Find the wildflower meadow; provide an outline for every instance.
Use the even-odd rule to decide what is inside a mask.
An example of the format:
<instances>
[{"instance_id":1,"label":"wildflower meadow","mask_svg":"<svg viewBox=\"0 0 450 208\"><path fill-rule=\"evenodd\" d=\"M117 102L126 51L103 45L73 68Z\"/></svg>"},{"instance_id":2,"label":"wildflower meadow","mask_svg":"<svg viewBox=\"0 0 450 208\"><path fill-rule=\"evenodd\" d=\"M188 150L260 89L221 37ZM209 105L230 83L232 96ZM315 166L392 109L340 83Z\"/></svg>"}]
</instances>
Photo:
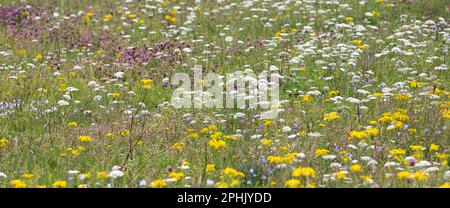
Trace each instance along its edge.
<instances>
[{"instance_id":1,"label":"wildflower meadow","mask_svg":"<svg viewBox=\"0 0 450 208\"><path fill-rule=\"evenodd\" d=\"M0 0L0 188L7 188L234 188L450 188L450 73L450 2L446 0L166 0L101 0L80 1L58 0Z\"/></svg>"}]
</instances>

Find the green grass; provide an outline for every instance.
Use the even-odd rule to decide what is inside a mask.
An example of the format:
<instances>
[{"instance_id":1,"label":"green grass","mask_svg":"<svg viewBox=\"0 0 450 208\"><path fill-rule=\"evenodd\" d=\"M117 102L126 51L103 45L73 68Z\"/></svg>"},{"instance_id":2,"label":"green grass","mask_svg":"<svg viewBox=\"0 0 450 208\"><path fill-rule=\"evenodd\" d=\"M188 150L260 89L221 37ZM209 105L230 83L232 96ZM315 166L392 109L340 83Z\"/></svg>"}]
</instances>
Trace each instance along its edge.
<instances>
[{"instance_id":1,"label":"green grass","mask_svg":"<svg viewBox=\"0 0 450 208\"><path fill-rule=\"evenodd\" d=\"M287 180L299 180L302 187L392 187L438 187L449 183L449 123L448 114L450 99L448 70L433 70L440 65L449 66L449 25L439 24L441 33L427 31L423 23L427 20L438 22L440 17L449 22L449 1L368 1L366 5L344 0L339 4L309 3L256 2L246 9L241 1L204 1L198 5L191 1L167 1L165 5L158 3L112 1L30 1L31 14L18 13L14 21L29 19L31 26L0 22L0 50L11 55L0 55L0 102L14 103L13 113L2 116L5 108L0 108L0 142L0 171L9 177L0 179L0 187L21 187L12 180L21 180L28 187L43 185L50 187L58 180L68 181L67 187L87 186L92 187L138 187L142 179L151 187L154 181L167 179L166 187L217 187L226 186L249 187L278 187L295 186ZM251 69L257 74L276 65L284 77L280 89L281 99L290 101L283 105L284 112L270 125L255 117L261 110L237 109L177 109L159 104L170 101L174 87L162 86L163 79L181 71L192 76L193 65L203 65L203 73L214 72L224 75L238 70ZM148 61L127 62L127 47L135 47L141 57L150 54ZM393 113L403 108L407 119L384 122L379 120L387 112ZM220 132L227 148L215 149L208 143L215 132ZM315 177L294 176L292 169L311 166L315 172ZM439 170L430 173L430 167L413 167L404 159L413 156L417 163L427 161ZM349 136L352 131L364 131L375 127L380 133L357 139ZM116 179L102 176L102 172L108 173L117 165L125 176ZM370 96L397 85L402 81L406 87L388 92L372 100ZM0 8L27 6L21 2L0 0ZM316 154L318 149L325 149L336 159L328 160ZM234 176L221 171L228 167L241 171L244 176ZM174 24L164 20L172 8L177 10ZM325 122L323 115L335 111L341 118ZM391 52L378 58L374 56L384 51L391 51L395 47L411 55ZM151 89L143 89L140 80L149 78L153 80ZM280 161L270 162L270 156L284 157L289 154L297 156ZM184 177L173 183L169 172L183 173ZM354 36L356 24L366 28L361 37ZM395 159L390 152L395 148L406 152ZM318 90L320 94L305 100L304 93ZM83 135L92 137L92 142L84 143L77 139ZM345 101L350 97L368 101L358 104ZM238 111L246 114L244 120L232 118ZM408 92L410 99L403 101L394 98ZM113 79L116 72L124 72L124 79ZM191 11L196 15L195 21L186 22ZM236 141L222 136L242 134ZM206 164L215 164L215 170L206 172ZM399 162L397 167L385 167L386 162ZM335 25L346 23L352 30L346 30ZM60 100L70 101L69 106L58 106ZM353 40L360 40L365 47L359 49ZM185 144L178 150L172 146L180 141ZM372 165L362 160L365 155L371 157ZM356 164L363 168L360 172L349 167ZM333 102L334 96L342 96L341 103ZM105 23L104 16L110 12L113 17ZM414 80L422 83L416 88L409 82ZM281 131L286 125L294 129L289 132ZM307 136L313 132L320 132L321 137ZM313 32L301 31L309 24ZM89 81L96 81L97 87L88 86ZM227 36L234 37L231 43L224 41ZM410 178L398 177L408 171ZM190 138L190 134L199 134L199 139ZM424 147L421 151L414 150L414 145ZM24 178L23 173L33 173L32 177ZM190 114L192 122L188 122L184 114ZM79 174L68 174L69 170L78 170ZM78 88L73 92L67 92L67 87ZM406 15L406 22L401 22L400 15ZM337 49L343 45L348 49L342 52ZM192 49L190 53L182 52L185 47ZM409 41L412 45L406 46L401 39ZM280 11L275 5L282 5L286 8ZM407 72L400 72L401 68L412 68ZM430 145L438 145L440 149L430 149ZM40 32L29 36L36 27ZM215 185L207 186L207 180L213 181ZM267 9L265 13L251 8ZM36 54L42 54L42 59L36 60ZM284 29L287 36L278 36ZM101 100L95 101L94 96L102 96ZM91 177L82 180L83 173ZM77 127L67 125L76 121ZM357 89L368 91L367 96ZM128 14L136 14L134 21ZM89 11L94 16L85 18ZM76 15L68 20L62 17ZM360 78L359 82L354 81L357 74ZM210 126L209 132L200 132ZM40 15L41 21L32 20ZM404 36L394 36L402 31ZM287 137L298 133L294 139ZM190 169L180 169L183 164ZM60 17L52 17L55 11ZM156 52L164 54L157 58Z\"/></svg>"}]
</instances>

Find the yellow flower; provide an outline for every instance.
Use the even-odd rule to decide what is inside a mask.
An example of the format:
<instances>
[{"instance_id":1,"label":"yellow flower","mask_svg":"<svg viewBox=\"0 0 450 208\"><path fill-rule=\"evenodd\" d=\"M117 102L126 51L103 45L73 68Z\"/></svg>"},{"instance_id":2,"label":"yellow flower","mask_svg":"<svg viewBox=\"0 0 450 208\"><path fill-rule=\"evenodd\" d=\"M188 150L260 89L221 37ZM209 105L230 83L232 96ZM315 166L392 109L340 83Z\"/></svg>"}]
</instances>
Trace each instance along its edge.
<instances>
[{"instance_id":1,"label":"yellow flower","mask_svg":"<svg viewBox=\"0 0 450 208\"><path fill-rule=\"evenodd\" d=\"M113 16L110 14L106 14L103 19L104 22L108 22Z\"/></svg>"},{"instance_id":2,"label":"yellow flower","mask_svg":"<svg viewBox=\"0 0 450 208\"><path fill-rule=\"evenodd\" d=\"M301 183L300 180L296 179L289 179L291 180L287 180L285 183L285 187L290 188L299 188L301 187Z\"/></svg>"},{"instance_id":3,"label":"yellow flower","mask_svg":"<svg viewBox=\"0 0 450 208\"><path fill-rule=\"evenodd\" d=\"M358 39L357 40L353 40L352 43L356 45L362 45L363 41Z\"/></svg>"},{"instance_id":4,"label":"yellow flower","mask_svg":"<svg viewBox=\"0 0 450 208\"><path fill-rule=\"evenodd\" d=\"M329 153L329 150L323 149L318 149L315 151L315 155L316 157L326 155Z\"/></svg>"},{"instance_id":5,"label":"yellow flower","mask_svg":"<svg viewBox=\"0 0 450 208\"><path fill-rule=\"evenodd\" d=\"M92 142L92 137L90 136L79 136L78 140L81 142L87 142L85 143Z\"/></svg>"},{"instance_id":6,"label":"yellow flower","mask_svg":"<svg viewBox=\"0 0 450 208\"><path fill-rule=\"evenodd\" d=\"M315 177L315 170L313 168L309 167L299 167L301 168L297 168L292 172L292 176L295 177L301 177L299 176L308 177Z\"/></svg>"},{"instance_id":7,"label":"yellow flower","mask_svg":"<svg viewBox=\"0 0 450 208\"><path fill-rule=\"evenodd\" d=\"M223 182L217 182L216 185L217 188L228 188L229 186L227 183Z\"/></svg>"},{"instance_id":8,"label":"yellow flower","mask_svg":"<svg viewBox=\"0 0 450 208\"><path fill-rule=\"evenodd\" d=\"M399 149L394 149L390 151L390 155L394 157L395 159L400 161L402 157L406 152L405 150L398 148Z\"/></svg>"},{"instance_id":9,"label":"yellow flower","mask_svg":"<svg viewBox=\"0 0 450 208\"><path fill-rule=\"evenodd\" d=\"M383 94L379 92L376 92L372 94L374 97L381 97Z\"/></svg>"},{"instance_id":10,"label":"yellow flower","mask_svg":"<svg viewBox=\"0 0 450 208\"><path fill-rule=\"evenodd\" d=\"M296 157L297 155L297 153L290 153L285 156L269 156L267 157L267 161L270 163L277 164L286 163L291 164Z\"/></svg>"},{"instance_id":11,"label":"yellow flower","mask_svg":"<svg viewBox=\"0 0 450 208\"><path fill-rule=\"evenodd\" d=\"M0 149L6 148L6 147L9 142L9 140L4 138L0 139Z\"/></svg>"},{"instance_id":12,"label":"yellow flower","mask_svg":"<svg viewBox=\"0 0 450 208\"><path fill-rule=\"evenodd\" d=\"M140 81L143 86L141 86L145 89L149 89L152 88L152 85L151 85L153 81L150 79L141 79Z\"/></svg>"},{"instance_id":13,"label":"yellow flower","mask_svg":"<svg viewBox=\"0 0 450 208\"><path fill-rule=\"evenodd\" d=\"M263 146L271 146L272 144L272 140L267 139L263 139L261 142Z\"/></svg>"},{"instance_id":14,"label":"yellow flower","mask_svg":"<svg viewBox=\"0 0 450 208\"><path fill-rule=\"evenodd\" d=\"M240 181L236 180L232 180L230 184L231 187L238 187L240 185Z\"/></svg>"},{"instance_id":15,"label":"yellow flower","mask_svg":"<svg viewBox=\"0 0 450 208\"><path fill-rule=\"evenodd\" d=\"M71 150L71 154L75 156L78 156L80 154L78 150Z\"/></svg>"},{"instance_id":16,"label":"yellow flower","mask_svg":"<svg viewBox=\"0 0 450 208\"><path fill-rule=\"evenodd\" d=\"M398 94L394 96L394 99L398 101L407 101L411 99L411 96L407 94L403 94L405 93L401 94Z\"/></svg>"},{"instance_id":17,"label":"yellow flower","mask_svg":"<svg viewBox=\"0 0 450 208\"><path fill-rule=\"evenodd\" d=\"M177 13L178 12L174 9L170 9L169 12L170 15L175 16Z\"/></svg>"},{"instance_id":18,"label":"yellow flower","mask_svg":"<svg viewBox=\"0 0 450 208\"><path fill-rule=\"evenodd\" d=\"M244 177L244 173L240 172L235 169L228 167L222 170L222 174L230 177Z\"/></svg>"},{"instance_id":19,"label":"yellow flower","mask_svg":"<svg viewBox=\"0 0 450 208\"><path fill-rule=\"evenodd\" d=\"M213 124L208 126L208 130L212 131L216 131L217 130L217 126Z\"/></svg>"},{"instance_id":20,"label":"yellow flower","mask_svg":"<svg viewBox=\"0 0 450 208\"><path fill-rule=\"evenodd\" d=\"M372 11L372 13L371 11L372 15L376 17L376 16L380 16L380 12L376 11Z\"/></svg>"},{"instance_id":21,"label":"yellow flower","mask_svg":"<svg viewBox=\"0 0 450 208\"><path fill-rule=\"evenodd\" d=\"M438 151L440 147L440 146L435 144L431 144L429 149L431 150L429 151Z\"/></svg>"},{"instance_id":22,"label":"yellow flower","mask_svg":"<svg viewBox=\"0 0 450 208\"><path fill-rule=\"evenodd\" d=\"M304 102L308 102L312 101L312 97L311 96L307 94L308 95L303 95L302 98L303 103Z\"/></svg>"},{"instance_id":23,"label":"yellow flower","mask_svg":"<svg viewBox=\"0 0 450 208\"><path fill-rule=\"evenodd\" d=\"M63 188L67 187L67 182L62 180L58 180L60 181L56 181L52 184L54 188Z\"/></svg>"},{"instance_id":24,"label":"yellow flower","mask_svg":"<svg viewBox=\"0 0 450 208\"><path fill-rule=\"evenodd\" d=\"M45 185L38 185L34 186L34 188L47 188L47 186Z\"/></svg>"},{"instance_id":25,"label":"yellow flower","mask_svg":"<svg viewBox=\"0 0 450 208\"><path fill-rule=\"evenodd\" d=\"M280 147L279 150L283 152L287 152L288 151L288 147L284 146L282 147Z\"/></svg>"},{"instance_id":26,"label":"yellow flower","mask_svg":"<svg viewBox=\"0 0 450 208\"><path fill-rule=\"evenodd\" d=\"M130 133L128 130L124 130L120 132L120 136L123 137L127 137Z\"/></svg>"},{"instance_id":27,"label":"yellow flower","mask_svg":"<svg viewBox=\"0 0 450 208\"><path fill-rule=\"evenodd\" d=\"M188 136L193 139L198 139L199 137L200 136L196 133L193 133Z\"/></svg>"},{"instance_id":28,"label":"yellow flower","mask_svg":"<svg viewBox=\"0 0 450 208\"><path fill-rule=\"evenodd\" d=\"M24 49L20 49L19 51L18 49L18 53L20 56L24 56L26 54L26 50Z\"/></svg>"},{"instance_id":29,"label":"yellow flower","mask_svg":"<svg viewBox=\"0 0 450 208\"><path fill-rule=\"evenodd\" d=\"M200 133L207 133L209 131L208 128L202 128L200 131Z\"/></svg>"},{"instance_id":30,"label":"yellow flower","mask_svg":"<svg viewBox=\"0 0 450 208\"><path fill-rule=\"evenodd\" d=\"M328 94L330 97L333 97L339 94L339 91L335 90L331 90L333 91L329 91Z\"/></svg>"},{"instance_id":31,"label":"yellow flower","mask_svg":"<svg viewBox=\"0 0 450 208\"><path fill-rule=\"evenodd\" d=\"M68 125L68 127L77 127L77 122L69 122Z\"/></svg>"},{"instance_id":32,"label":"yellow flower","mask_svg":"<svg viewBox=\"0 0 450 208\"><path fill-rule=\"evenodd\" d=\"M450 109L443 109L442 111L441 109L441 114L442 118L449 119L450 119Z\"/></svg>"},{"instance_id":33,"label":"yellow flower","mask_svg":"<svg viewBox=\"0 0 450 208\"><path fill-rule=\"evenodd\" d=\"M402 172L398 172L396 176L397 178L397 180L407 180L411 178L412 174L412 173L405 171L400 171Z\"/></svg>"},{"instance_id":34,"label":"yellow flower","mask_svg":"<svg viewBox=\"0 0 450 208\"><path fill-rule=\"evenodd\" d=\"M98 172L97 174L97 178L99 179L103 179L108 178L108 173L103 171L102 172Z\"/></svg>"},{"instance_id":35,"label":"yellow flower","mask_svg":"<svg viewBox=\"0 0 450 208\"><path fill-rule=\"evenodd\" d=\"M222 133L220 132L215 132L209 137L212 139L220 139L222 135Z\"/></svg>"},{"instance_id":36,"label":"yellow flower","mask_svg":"<svg viewBox=\"0 0 450 208\"><path fill-rule=\"evenodd\" d=\"M264 120L263 123L263 125L267 127L268 126L272 125L273 123L273 121L271 120Z\"/></svg>"},{"instance_id":37,"label":"yellow flower","mask_svg":"<svg viewBox=\"0 0 450 208\"><path fill-rule=\"evenodd\" d=\"M416 151L421 151L425 149L423 146L417 145L411 145L409 146L411 150Z\"/></svg>"},{"instance_id":38,"label":"yellow flower","mask_svg":"<svg viewBox=\"0 0 450 208\"><path fill-rule=\"evenodd\" d=\"M377 136L379 134L379 130L376 128L368 128L367 130L366 128L366 133L372 136Z\"/></svg>"},{"instance_id":39,"label":"yellow flower","mask_svg":"<svg viewBox=\"0 0 450 208\"><path fill-rule=\"evenodd\" d=\"M394 121L393 124L398 128L402 128L404 126L403 122L399 121Z\"/></svg>"},{"instance_id":40,"label":"yellow flower","mask_svg":"<svg viewBox=\"0 0 450 208\"><path fill-rule=\"evenodd\" d=\"M185 176L184 173L178 172L171 172L169 175L169 177L173 179L180 180Z\"/></svg>"},{"instance_id":41,"label":"yellow flower","mask_svg":"<svg viewBox=\"0 0 450 208\"><path fill-rule=\"evenodd\" d=\"M422 84L421 82L418 82L414 80L415 81L410 81L408 82L410 87L413 88L417 88L423 85Z\"/></svg>"},{"instance_id":42,"label":"yellow flower","mask_svg":"<svg viewBox=\"0 0 450 208\"><path fill-rule=\"evenodd\" d=\"M424 171L419 171L415 172L413 177L414 177L415 180L420 181L426 181L428 179L429 173Z\"/></svg>"},{"instance_id":43,"label":"yellow flower","mask_svg":"<svg viewBox=\"0 0 450 208\"><path fill-rule=\"evenodd\" d=\"M342 180L346 178L347 176L347 172L345 171L341 171L336 173L335 174L335 178L339 180Z\"/></svg>"},{"instance_id":44,"label":"yellow flower","mask_svg":"<svg viewBox=\"0 0 450 208\"><path fill-rule=\"evenodd\" d=\"M340 117L337 112L331 112L326 114L325 114L323 118L325 121L330 121L335 120L340 118Z\"/></svg>"},{"instance_id":45,"label":"yellow flower","mask_svg":"<svg viewBox=\"0 0 450 208\"><path fill-rule=\"evenodd\" d=\"M354 20L353 17L349 16L345 18L345 21L353 21Z\"/></svg>"},{"instance_id":46,"label":"yellow flower","mask_svg":"<svg viewBox=\"0 0 450 208\"><path fill-rule=\"evenodd\" d=\"M355 165L351 165L349 169L351 172L362 172L362 168L361 165L357 164L353 164Z\"/></svg>"},{"instance_id":47,"label":"yellow flower","mask_svg":"<svg viewBox=\"0 0 450 208\"><path fill-rule=\"evenodd\" d=\"M110 132L111 133L107 133L106 136L107 137L111 139L114 137L114 134Z\"/></svg>"},{"instance_id":48,"label":"yellow flower","mask_svg":"<svg viewBox=\"0 0 450 208\"><path fill-rule=\"evenodd\" d=\"M351 131L349 134L349 139L363 139L367 137L368 135L369 134L365 131Z\"/></svg>"},{"instance_id":49,"label":"yellow flower","mask_svg":"<svg viewBox=\"0 0 450 208\"><path fill-rule=\"evenodd\" d=\"M134 19L138 16L135 14L130 14L129 13L128 18L133 19Z\"/></svg>"},{"instance_id":50,"label":"yellow flower","mask_svg":"<svg viewBox=\"0 0 450 208\"><path fill-rule=\"evenodd\" d=\"M113 99L118 99L116 98L120 97L120 93L116 92L114 93L112 93L111 96Z\"/></svg>"},{"instance_id":51,"label":"yellow flower","mask_svg":"<svg viewBox=\"0 0 450 208\"><path fill-rule=\"evenodd\" d=\"M20 180L13 180L10 182L10 186L11 185L15 188L26 188L27 186L28 185L24 182Z\"/></svg>"},{"instance_id":52,"label":"yellow flower","mask_svg":"<svg viewBox=\"0 0 450 208\"><path fill-rule=\"evenodd\" d=\"M158 179L154 181L151 183L151 186L154 188L163 188L167 186L167 183L165 181Z\"/></svg>"},{"instance_id":53,"label":"yellow flower","mask_svg":"<svg viewBox=\"0 0 450 208\"><path fill-rule=\"evenodd\" d=\"M76 187L79 188L88 188L87 184L80 184Z\"/></svg>"},{"instance_id":54,"label":"yellow flower","mask_svg":"<svg viewBox=\"0 0 450 208\"><path fill-rule=\"evenodd\" d=\"M207 174L209 174L215 171L215 165L213 164L207 164L206 169L205 170Z\"/></svg>"},{"instance_id":55,"label":"yellow flower","mask_svg":"<svg viewBox=\"0 0 450 208\"><path fill-rule=\"evenodd\" d=\"M369 181L373 178L370 176L364 175L359 177L361 178L359 179L362 179L364 181Z\"/></svg>"},{"instance_id":56,"label":"yellow flower","mask_svg":"<svg viewBox=\"0 0 450 208\"><path fill-rule=\"evenodd\" d=\"M174 144L170 147L175 150L180 151L185 147L185 143L183 142L178 142Z\"/></svg>"},{"instance_id":57,"label":"yellow flower","mask_svg":"<svg viewBox=\"0 0 450 208\"><path fill-rule=\"evenodd\" d=\"M169 15L166 15L164 18L165 20L172 24L176 22L176 18Z\"/></svg>"},{"instance_id":58,"label":"yellow flower","mask_svg":"<svg viewBox=\"0 0 450 208\"><path fill-rule=\"evenodd\" d=\"M35 56L35 59L40 60L43 58L43 55L39 53L38 52Z\"/></svg>"},{"instance_id":59,"label":"yellow flower","mask_svg":"<svg viewBox=\"0 0 450 208\"><path fill-rule=\"evenodd\" d=\"M438 188L450 188L450 183L448 182L446 183L445 183L442 185L438 186Z\"/></svg>"},{"instance_id":60,"label":"yellow flower","mask_svg":"<svg viewBox=\"0 0 450 208\"><path fill-rule=\"evenodd\" d=\"M93 17L94 15L94 13L90 12L86 13L86 16L89 17Z\"/></svg>"},{"instance_id":61,"label":"yellow flower","mask_svg":"<svg viewBox=\"0 0 450 208\"><path fill-rule=\"evenodd\" d=\"M21 177L24 178L25 178L29 179L34 177L34 174L28 173L24 173L26 174L22 174Z\"/></svg>"},{"instance_id":62,"label":"yellow flower","mask_svg":"<svg viewBox=\"0 0 450 208\"><path fill-rule=\"evenodd\" d=\"M224 135L223 138L225 140L231 140L236 141L239 139L235 136L231 135Z\"/></svg>"},{"instance_id":63,"label":"yellow flower","mask_svg":"<svg viewBox=\"0 0 450 208\"><path fill-rule=\"evenodd\" d=\"M211 139L212 140L208 141L208 145L212 148L217 150L218 149L223 149L227 148L227 143L224 141L223 140Z\"/></svg>"}]
</instances>

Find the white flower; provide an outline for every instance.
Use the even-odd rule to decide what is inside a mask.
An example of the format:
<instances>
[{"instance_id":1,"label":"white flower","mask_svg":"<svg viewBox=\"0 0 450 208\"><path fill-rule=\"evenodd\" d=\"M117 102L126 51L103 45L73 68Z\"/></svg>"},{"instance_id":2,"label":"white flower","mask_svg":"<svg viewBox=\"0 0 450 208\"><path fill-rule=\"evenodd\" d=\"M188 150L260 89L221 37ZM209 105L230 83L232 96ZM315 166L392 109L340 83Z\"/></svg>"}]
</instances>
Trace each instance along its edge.
<instances>
[{"instance_id":1,"label":"white flower","mask_svg":"<svg viewBox=\"0 0 450 208\"><path fill-rule=\"evenodd\" d=\"M317 132L312 132L308 133L308 136L311 137L320 137L323 135L321 133Z\"/></svg>"},{"instance_id":2,"label":"white flower","mask_svg":"<svg viewBox=\"0 0 450 208\"><path fill-rule=\"evenodd\" d=\"M123 78L124 76L124 72L118 72L114 74L114 78L115 77L119 79Z\"/></svg>"},{"instance_id":3,"label":"white flower","mask_svg":"<svg viewBox=\"0 0 450 208\"><path fill-rule=\"evenodd\" d=\"M215 182L209 179L207 179L206 184L208 186L214 186Z\"/></svg>"},{"instance_id":4,"label":"white flower","mask_svg":"<svg viewBox=\"0 0 450 208\"><path fill-rule=\"evenodd\" d=\"M324 159L327 160L333 160L338 156L332 155L325 155L321 157Z\"/></svg>"},{"instance_id":5,"label":"white flower","mask_svg":"<svg viewBox=\"0 0 450 208\"><path fill-rule=\"evenodd\" d=\"M431 172L435 172L439 171L439 168L435 167L430 167L428 168L424 171L431 173Z\"/></svg>"},{"instance_id":6,"label":"white flower","mask_svg":"<svg viewBox=\"0 0 450 208\"><path fill-rule=\"evenodd\" d=\"M79 91L80 90L74 87L68 87L67 86L66 91L69 92Z\"/></svg>"},{"instance_id":7,"label":"white flower","mask_svg":"<svg viewBox=\"0 0 450 208\"><path fill-rule=\"evenodd\" d=\"M63 98L70 100L71 99L70 95L66 94L62 96L65 97Z\"/></svg>"},{"instance_id":8,"label":"white flower","mask_svg":"<svg viewBox=\"0 0 450 208\"><path fill-rule=\"evenodd\" d=\"M227 36L225 39L226 42L232 42L233 41L233 37L231 36Z\"/></svg>"},{"instance_id":9,"label":"white flower","mask_svg":"<svg viewBox=\"0 0 450 208\"><path fill-rule=\"evenodd\" d=\"M269 70L270 72L277 71L280 69L274 65L271 65L269 68Z\"/></svg>"},{"instance_id":10,"label":"white flower","mask_svg":"<svg viewBox=\"0 0 450 208\"><path fill-rule=\"evenodd\" d=\"M185 170L189 169L191 167L184 165L183 164L180 168L180 169Z\"/></svg>"},{"instance_id":11,"label":"white flower","mask_svg":"<svg viewBox=\"0 0 450 208\"><path fill-rule=\"evenodd\" d=\"M386 163L385 163L384 167L398 166L400 164L396 162L388 162Z\"/></svg>"},{"instance_id":12,"label":"white flower","mask_svg":"<svg viewBox=\"0 0 450 208\"><path fill-rule=\"evenodd\" d=\"M79 173L81 171L75 170L70 170L69 169L68 174L75 175Z\"/></svg>"},{"instance_id":13,"label":"white flower","mask_svg":"<svg viewBox=\"0 0 450 208\"><path fill-rule=\"evenodd\" d=\"M445 178L450 178L450 170L448 171L446 171L445 174ZM0 173L0 175L1 175L1 174Z\"/></svg>"},{"instance_id":14,"label":"white flower","mask_svg":"<svg viewBox=\"0 0 450 208\"><path fill-rule=\"evenodd\" d=\"M290 132L292 129L288 126L286 126L282 128L282 131L285 133Z\"/></svg>"},{"instance_id":15,"label":"white flower","mask_svg":"<svg viewBox=\"0 0 450 208\"><path fill-rule=\"evenodd\" d=\"M164 179L165 182L170 183L177 182L177 179L173 178L167 178L169 179Z\"/></svg>"},{"instance_id":16,"label":"white flower","mask_svg":"<svg viewBox=\"0 0 450 208\"><path fill-rule=\"evenodd\" d=\"M114 170L109 173L109 177L115 179L122 177L125 175L124 172L123 172L119 170Z\"/></svg>"},{"instance_id":17,"label":"white flower","mask_svg":"<svg viewBox=\"0 0 450 208\"><path fill-rule=\"evenodd\" d=\"M293 139L298 135L294 134L292 135L288 135L288 139Z\"/></svg>"},{"instance_id":18,"label":"white flower","mask_svg":"<svg viewBox=\"0 0 450 208\"><path fill-rule=\"evenodd\" d=\"M262 135L256 134L257 135L253 135L252 134L251 139L257 139L262 137Z\"/></svg>"},{"instance_id":19,"label":"white flower","mask_svg":"<svg viewBox=\"0 0 450 208\"><path fill-rule=\"evenodd\" d=\"M58 103L58 105L62 106L66 106L69 105L69 102L63 100L59 100Z\"/></svg>"},{"instance_id":20,"label":"white flower","mask_svg":"<svg viewBox=\"0 0 450 208\"><path fill-rule=\"evenodd\" d=\"M102 98L102 96L98 95L94 97L93 100L96 101L100 101Z\"/></svg>"},{"instance_id":21,"label":"white flower","mask_svg":"<svg viewBox=\"0 0 450 208\"><path fill-rule=\"evenodd\" d=\"M363 156L362 155L361 160L365 161L369 161L373 159L372 158L368 156Z\"/></svg>"},{"instance_id":22,"label":"white flower","mask_svg":"<svg viewBox=\"0 0 450 208\"><path fill-rule=\"evenodd\" d=\"M116 165L112 167L112 170L120 170L121 167L117 165Z\"/></svg>"},{"instance_id":23,"label":"white flower","mask_svg":"<svg viewBox=\"0 0 450 208\"><path fill-rule=\"evenodd\" d=\"M92 88L96 87L97 86L97 82L95 81L89 81L88 84L89 87Z\"/></svg>"},{"instance_id":24,"label":"white flower","mask_svg":"<svg viewBox=\"0 0 450 208\"><path fill-rule=\"evenodd\" d=\"M147 184L146 180L142 180L139 182L139 186L142 187L146 186Z\"/></svg>"},{"instance_id":25,"label":"white flower","mask_svg":"<svg viewBox=\"0 0 450 208\"><path fill-rule=\"evenodd\" d=\"M7 178L7 175L5 173L1 172L0 173L0 178Z\"/></svg>"},{"instance_id":26,"label":"white flower","mask_svg":"<svg viewBox=\"0 0 450 208\"><path fill-rule=\"evenodd\" d=\"M432 165L430 162L426 161L421 161L414 166L416 167L428 167Z\"/></svg>"},{"instance_id":27,"label":"white flower","mask_svg":"<svg viewBox=\"0 0 450 208\"><path fill-rule=\"evenodd\" d=\"M190 53L193 51L189 48L184 48L182 51L185 53Z\"/></svg>"},{"instance_id":28,"label":"white flower","mask_svg":"<svg viewBox=\"0 0 450 208\"><path fill-rule=\"evenodd\" d=\"M343 166L341 164L337 163L331 163L330 166L331 168L335 169L339 169Z\"/></svg>"},{"instance_id":29,"label":"white flower","mask_svg":"<svg viewBox=\"0 0 450 208\"><path fill-rule=\"evenodd\" d=\"M297 157L302 158L304 158L306 155L303 153L299 153L298 152Z\"/></svg>"},{"instance_id":30,"label":"white flower","mask_svg":"<svg viewBox=\"0 0 450 208\"><path fill-rule=\"evenodd\" d=\"M367 164L371 166L374 166L378 164L379 163L375 160L371 159Z\"/></svg>"}]
</instances>

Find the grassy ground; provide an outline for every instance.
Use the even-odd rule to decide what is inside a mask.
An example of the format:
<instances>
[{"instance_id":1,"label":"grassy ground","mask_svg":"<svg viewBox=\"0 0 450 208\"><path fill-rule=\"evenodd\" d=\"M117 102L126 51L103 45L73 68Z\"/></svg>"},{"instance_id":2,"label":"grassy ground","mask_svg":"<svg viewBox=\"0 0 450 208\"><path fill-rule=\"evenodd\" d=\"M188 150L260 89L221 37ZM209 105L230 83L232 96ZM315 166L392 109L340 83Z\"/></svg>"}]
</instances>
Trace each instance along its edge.
<instances>
[{"instance_id":1,"label":"grassy ground","mask_svg":"<svg viewBox=\"0 0 450 208\"><path fill-rule=\"evenodd\" d=\"M35 0L28 3L0 0L0 138L0 187L440 187L450 187L449 155L450 79L448 70L450 34L449 20L450 4L445 0L421 1L417 0L315 1L187 1L63 1ZM269 71L270 66L276 66L283 77L280 87L280 98L286 101L278 118L271 120L258 119L259 110L237 109L175 109L168 104L175 87L165 80L178 72L192 73L193 65L202 65L204 73L213 72L223 74L240 70L251 70L257 74ZM241 118L234 117L239 112L246 114Z\"/></svg>"}]
</instances>

